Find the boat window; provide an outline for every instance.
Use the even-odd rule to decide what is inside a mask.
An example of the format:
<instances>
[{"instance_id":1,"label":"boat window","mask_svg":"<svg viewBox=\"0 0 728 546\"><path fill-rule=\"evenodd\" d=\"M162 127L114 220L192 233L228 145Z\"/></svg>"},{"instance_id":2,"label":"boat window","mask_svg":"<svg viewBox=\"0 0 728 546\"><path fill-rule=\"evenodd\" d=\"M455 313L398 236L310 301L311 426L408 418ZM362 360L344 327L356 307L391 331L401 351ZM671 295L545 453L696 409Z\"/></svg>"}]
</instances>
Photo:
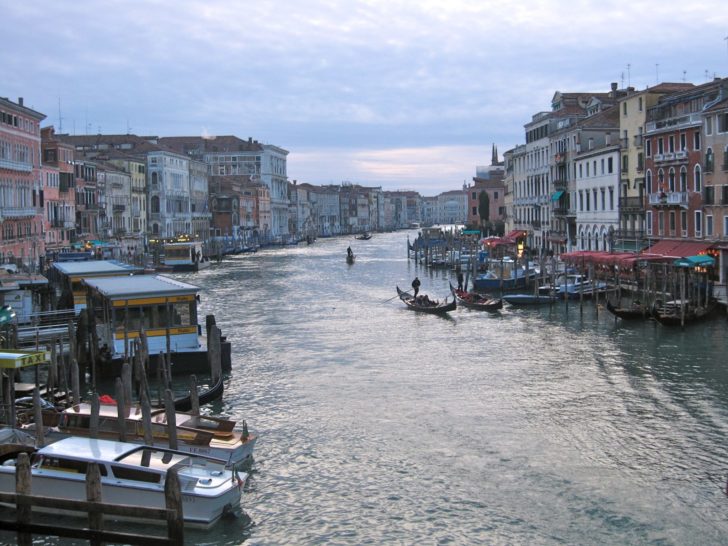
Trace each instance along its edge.
<instances>
[{"instance_id":1,"label":"boat window","mask_svg":"<svg viewBox=\"0 0 728 546\"><path fill-rule=\"evenodd\" d=\"M83 474L87 473L88 462L84 461L51 456L43 456L39 463L39 467L42 469L74 473ZM107 474L105 465L99 465L100 475L105 477Z\"/></svg>"},{"instance_id":2,"label":"boat window","mask_svg":"<svg viewBox=\"0 0 728 546\"><path fill-rule=\"evenodd\" d=\"M135 468L112 465L112 471L115 478L124 479L150 483L159 483L161 479L161 474Z\"/></svg>"}]
</instances>

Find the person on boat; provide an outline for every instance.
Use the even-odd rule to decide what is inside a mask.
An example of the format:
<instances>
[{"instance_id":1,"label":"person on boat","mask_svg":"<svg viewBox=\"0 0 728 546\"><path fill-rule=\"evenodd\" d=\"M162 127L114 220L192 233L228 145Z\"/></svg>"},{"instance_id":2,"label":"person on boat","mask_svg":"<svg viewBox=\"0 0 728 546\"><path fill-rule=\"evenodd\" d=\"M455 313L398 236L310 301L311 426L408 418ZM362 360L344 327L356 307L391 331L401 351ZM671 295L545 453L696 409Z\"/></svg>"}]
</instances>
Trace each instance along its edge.
<instances>
[{"instance_id":1,"label":"person on boat","mask_svg":"<svg viewBox=\"0 0 728 546\"><path fill-rule=\"evenodd\" d=\"M460 291L464 291L464 288L463 284L464 280L464 276L461 269L460 265L459 263L456 267L456 272L458 285L457 290Z\"/></svg>"},{"instance_id":2,"label":"person on boat","mask_svg":"<svg viewBox=\"0 0 728 546\"><path fill-rule=\"evenodd\" d=\"M418 294L421 283L418 277L414 277L416 278L413 280L411 285L414 291L414 297L416 298Z\"/></svg>"},{"instance_id":3,"label":"person on boat","mask_svg":"<svg viewBox=\"0 0 728 546\"><path fill-rule=\"evenodd\" d=\"M347 249L347 255L349 258L353 257L353 252L350 246Z\"/></svg>"}]
</instances>

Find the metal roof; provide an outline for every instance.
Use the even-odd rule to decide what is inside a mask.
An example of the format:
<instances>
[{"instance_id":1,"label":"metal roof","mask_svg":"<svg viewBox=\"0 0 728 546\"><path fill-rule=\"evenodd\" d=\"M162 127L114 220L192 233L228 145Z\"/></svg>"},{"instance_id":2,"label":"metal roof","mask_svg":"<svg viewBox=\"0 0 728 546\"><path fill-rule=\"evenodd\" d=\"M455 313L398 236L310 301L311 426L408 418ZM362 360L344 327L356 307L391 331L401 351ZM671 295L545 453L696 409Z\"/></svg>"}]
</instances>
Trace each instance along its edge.
<instances>
[{"instance_id":1,"label":"metal roof","mask_svg":"<svg viewBox=\"0 0 728 546\"><path fill-rule=\"evenodd\" d=\"M114 260L88 260L90 261L72 262L55 262L52 267L62 273L69 276L73 275L118 273L120 274L142 272L144 268Z\"/></svg>"},{"instance_id":2,"label":"metal roof","mask_svg":"<svg viewBox=\"0 0 728 546\"><path fill-rule=\"evenodd\" d=\"M50 456L70 457L74 459L89 460L96 462L111 462L115 460L119 457L142 447L138 444L126 443L108 440L104 440L81 437L69 437L52 443L38 450L39 454Z\"/></svg>"},{"instance_id":3,"label":"metal roof","mask_svg":"<svg viewBox=\"0 0 728 546\"><path fill-rule=\"evenodd\" d=\"M201 288L161 275L136 275L134 276L122 276L84 279L83 283L109 299L121 299L144 296L154 296L158 297L166 296L196 294Z\"/></svg>"}]
</instances>

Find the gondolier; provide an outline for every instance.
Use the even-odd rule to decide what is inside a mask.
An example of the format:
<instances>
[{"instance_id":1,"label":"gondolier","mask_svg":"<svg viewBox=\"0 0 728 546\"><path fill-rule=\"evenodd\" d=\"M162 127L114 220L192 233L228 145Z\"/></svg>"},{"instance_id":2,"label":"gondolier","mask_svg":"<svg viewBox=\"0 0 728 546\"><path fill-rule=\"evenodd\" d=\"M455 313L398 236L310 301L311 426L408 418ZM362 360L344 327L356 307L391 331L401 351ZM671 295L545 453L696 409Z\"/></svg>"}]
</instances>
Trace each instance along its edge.
<instances>
[{"instance_id":1,"label":"gondolier","mask_svg":"<svg viewBox=\"0 0 728 546\"><path fill-rule=\"evenodd\" d=\"M416 278L413 280L411 285L413 289L414 293L414 297L416 298L418 294L421 283L418 277L414 277Z\"/></svg>"}]
</instances>

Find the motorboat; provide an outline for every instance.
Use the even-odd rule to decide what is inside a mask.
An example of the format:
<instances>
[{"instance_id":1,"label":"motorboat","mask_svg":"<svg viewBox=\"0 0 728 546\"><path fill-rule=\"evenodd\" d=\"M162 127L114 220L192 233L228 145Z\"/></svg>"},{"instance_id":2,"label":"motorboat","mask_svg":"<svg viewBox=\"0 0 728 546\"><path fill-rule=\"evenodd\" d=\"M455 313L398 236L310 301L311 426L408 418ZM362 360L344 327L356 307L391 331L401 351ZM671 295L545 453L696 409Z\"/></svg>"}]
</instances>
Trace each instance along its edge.
<instances>
[{"instance_id":1,"label":"motorboat","mask_svg":"<svg viewBox=\"0 0 728 546\"><path fill-rule=\"evenodd\" d=\"M529 284L535 282L538 274L537 270L530 266L526 269L523 264L517 264L512 258L506 258L502 259L492 259L487 262L488 268L487 272L476 276L473 280L475 290L481 292L490 292L501 289L506 290L523 289Z\"/></svg>"},{"instance_id":2,"label":"motorboat","mask_svg":"<svg viewBox=\"0 0 728 546\"><path fill-rule=\"evenodd\" d=\"M31 454L31 477L33 494L44 497L85 501L86 497L86 471L91 462L99 465L103 501L110 504L155 508L165 508L165 483L168 471L177 470L182 496L184 525L207 528L215 524L224 514L240 512L241 491L248 474L226 469L223 462L188 453L129 443L80 437L68 437L41 448ZM0 462L0 491L10 493L15 491L15 467L19 453L28 451L28 446L19 446L15 452L5 444ZM58 509L45 509L58 514Z\"/></svg>"},{"instance_id":3,"label":"motorboat","mask_svg":"<svg viewBox=\"0 0 728 546\"><path fill-rule=\"evenodd\" d=\"M253 449L258 437L249 433L244 421L242 430L235 430L237 422L224 418L193 414L185 412L175 412L175 417L179 450L221 460L229 467L241 466L252 461ZM51 427L51 431L45 435L51 439L53 435L70 436L89 436L92 410L90 403L79 403L60 412L44 411L43 416L44 426ZM117 405L101 403L99 413L99 437L107 439L118 439L120 430ZM125 430L128 441L135 443L144 443L144 430L141 406L135 405L127 409L125 424ZM151 409L151 422L154 447L169 447L167 419L165 409Z\"/></svg>"},{"instance_id":4,"label":"motorboat","mask_svg":"<svg viewBox=\"0 0 728 546\"><path fill-rule=\"evenodd\" d=\"M559 276L553 286L549 285L543 286L539 288L539 293L543 295L553 294L562 299L578 299L582 297L586 299L591 297L595 293L603 293L608 290L608 286L606 282L602 281L594 281L581 274L567 274Z\"/></svg>"}]
</instances>

